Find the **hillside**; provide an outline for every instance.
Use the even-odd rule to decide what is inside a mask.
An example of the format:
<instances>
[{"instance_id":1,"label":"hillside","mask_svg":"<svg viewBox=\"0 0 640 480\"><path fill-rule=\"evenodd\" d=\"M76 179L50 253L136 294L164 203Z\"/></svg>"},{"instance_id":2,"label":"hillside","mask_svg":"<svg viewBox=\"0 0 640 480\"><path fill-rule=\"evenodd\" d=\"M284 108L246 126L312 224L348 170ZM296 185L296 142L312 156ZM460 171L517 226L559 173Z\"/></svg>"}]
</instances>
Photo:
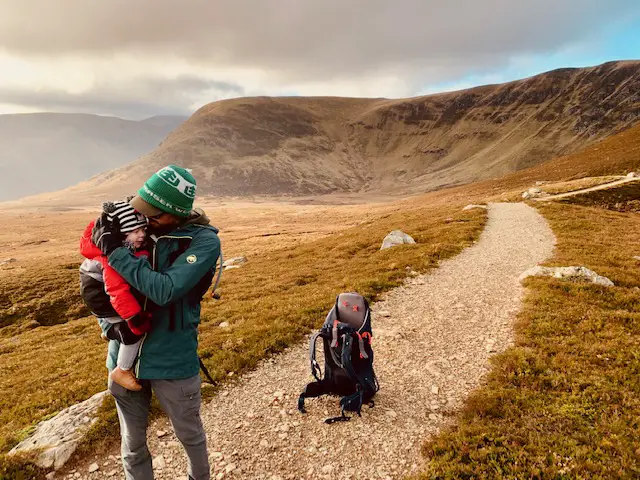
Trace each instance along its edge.
<instances>
[{"instance_id":1,"label":"hillside","mask_svg":"<svg viewBox=\"0 0 640 480\"><path fill-rule=\"evenodd\" d=\"M524 322L518 326L516 350L496 359L498 366L488 385L465 408L462 428L431 439L435 443L424 450L431 460L429 468L451 471L452 479L480 471L475 477L489 478L496 463L513 478L543 468L554 478L563 464L548 461L548 451L559 451L585 479L594 470L603 478L615 478L624 462L634 462L637 403L623 401L636 398L628 374L637 341L636 302L638 283L636 255L638 215L575 205L554 204L540 206L559 239L554 265L586 265L614 280L615 290L608 292L581 284L559 284L553 279L533 279L525 301ZM215 199L203 207L215 215L228 256L247 255L249 263L224 275L222 301L205 300L200 345L202 356L217 382L236 377L257 365L260 360L297 343L323 316L337 291L358 290L373 298L397 285L406 286L407 267L423 273L476 241L485 222L484 210L462 211L464 204L481 202L538 182L567 180L589 175L621 174L640 168L640 128L639 124L578 152L499 179L435 192L399 202L342 207L290 206L282 203L254 204ZM4 232L0 232L0 250L16 260L0 267L0 320L7 322L0 330L0 372L3 376L0 415L0 469L7 463L1 454L17 443L33 423L104 388L104 345L97 334L94 318L84 318L77 292L77 233L95 213L97 205L90 211L0 211ZM117 436L115 411L106 408L93 431L94 451L107 451L108 441ZM400 227L416 238L416 247L378 251L384 233ZM405 341L377 322L377 344ZM594 459L592 454L612 436L624 439ZM428 336L440 340L457 355L461 348L444 335ZM443 316L464 330L468 317ZM468 307L456 301L447 302L459 316ZM87 456L87 463L68 467L85 473L94 456ZM443 417L450 420L453 406L447 405ZM384 412L384 398L371 413ZM488 353L485 343L479 343L481 355ZM508 263L501 257L491 268ZM50 319L66 322L52 326ZM160 426L152 425L153 438ZM488 311L485 305L473 313ZM231 328L219 327L224 320ZM271 383L270 394L278 387Z\"/></svg>"},{"instance_id":2,"label":"hillside","mask_svg":"<svg viewBox=\"0 0 640 480\"><path fill-rule=\"evenodd\" d=\"M165 136L186 119L176 116L152 117L142 121L131 121L113 117L81 114L38 113L28 114L0 115L0 196L0 201L14 199L43 192L53 191L68 187L99 173L116 168L133 160L157 147Z\"/></svg>"},{"instance_id":3,"label":"hillside","mask_svg":"<svg viewBox=\"0 0 640 480\"><path fill-rule=\"evenodd\" d=\"M174 162L193 168L199 183L201 194L226 195L301 195L340 192L414 193L496 177L533 166L557 156L574 152L589 144L633 125L640 117L640 61L610 62L593 68L556 70L519 81L403 100L306 97L276 98L261 97L228 100L207 104L170 135L158 148L129 165L97 177L59 195L62 200L77 192L123 194L133 191L150 173L163 164Z\"/></svg>"}]
</instances>

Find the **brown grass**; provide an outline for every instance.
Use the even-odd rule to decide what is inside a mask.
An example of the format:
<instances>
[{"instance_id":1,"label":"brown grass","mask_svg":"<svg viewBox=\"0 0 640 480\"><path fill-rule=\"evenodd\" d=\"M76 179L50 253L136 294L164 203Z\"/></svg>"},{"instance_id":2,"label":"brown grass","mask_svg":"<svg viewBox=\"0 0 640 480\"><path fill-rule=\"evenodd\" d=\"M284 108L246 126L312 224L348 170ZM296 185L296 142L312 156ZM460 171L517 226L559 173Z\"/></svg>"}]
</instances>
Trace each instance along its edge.
<instances>
[{"instance_id":1,"label":"brown grass","mask_svg":"<svg viewBox=\"0 0 640 480\"><path fill-rule=\"evenodd\" d=\"M201 329L201 353L215 380L223 381L231 371L239 373L255 366L259 360L300 340L309 329L319 325L338 292L345 290L357 290L373 300L378 294L402 283L409 269L423 271L436 266L439 260L456 254L478 236L484 224L485 211L461 212L461 206L429 205L422 199L382 206L371 206L370 213L362 213L363 207L307 207L312 213L314 224L332 224L331 235L304 234L308 240L296 242L293 234L282 234L278 245L256 250L255 244L274 237L257 236L255 224L231 232L243 246L255 245L245 267L224 273L220 302L209 299L204 302ZM0 440L4 452L27 434L29 427L40 419L105 388L106 374L104 363L106 351L93 318L82 318L62 324L36 328L0 339ZM380 252L378 248L387 232L400 227L414 237L419 244ZM275 233L295 231L300 226L295 222L306 223L296 212L300 207L287 207L288 214L279 216ZM27 269L32 280L50 281L52 291L60 278L50 274L59 266L54 262L40 262L38 272ZM112 409L103 413L112 423L103 420L94 431L93 439L114 433ZM79 300L76 290L64 291L61 287L58 294ZM69 276L60 287L77 278L77 271L68 270ZM246 253L234 245L229 248L231 254ZM31 281L32 295L37 295L39 284ZM223 320L231 324L227 330L216 327ZM337 216L330 222L321 222L320 217L327 219L332 213ZM76 233L84 226L77 218ZM223 246L228 241L223 229ZM287 224L287 215L296 218Z\"/></svg>"},{"instance_id":2,"label":"brown grass","mask_svg":"<svg viewBox=\"0 0 640 480\"><path fill-rule=\"evenodd\" d=\"M487 383L470 397L456 425L436 437L423 448L430 461L422 478L558 478L638 478L640 474L640 422L640 272L637 261L632 258L640 243L640 217L634 214L613 212L596 208L551 203L537 207L550 222L558 240L557 252L548 265L584 265L612 279L617 286L611 288L547 279L527 280L528 293L518 321L516 346L495 358Z\"/></svg>"},{"instance_id":3,"label":"brown grass","mask_svg":"<svg viewBox=\"0 0 640 480\"><path fill-rule=\"evenodd\" d=\"M638 438L638 303L638 266L631 259L639 239L638 216L581 206L554 204L540 206L560 239L555 264L581 263L611 277L618 286L610 289L539 279L533 280L519 324L518 347L498 358L487 385L470 399L458 426L434 440L424 451L433 459L425 476L445 478L517 477L522 478L617 478L637 472L638 451L633 451L633 440ZM537 180L556 181L582 177L624 173L640 169L640 125L580 153L501 179L453 189L405 202L372 206L327 207L217 204L213 223L220 226L226 255L247 254L250 263L225 275L220 302L207 301L203 307L202 352L216 380L252 367L260 359L291 344L319 323L337 291L356 288L371 298L403 281L407 267L420 271L437 266L437 260L456 254L479 234L484 221L483 211L460 212L460 206L531 186ZM63 324L18 331L29 323L14 317L0 340L0 450L6 451L38 420L105 388L104 345L99 341L94 320L87 317ZM2 213L1 250L20 261L0 269L0 286L15 285L23 289L16 298L38 298L40 290L75 299L75 303L60 302L59 309L78 304L74 270L60 277L55 273L62 265L80 262L74 247L81 228L96 213L74 212L59 215L48 212ZM418 245L379 252L377 248L386 231L401 227L418 239ZM115 433L113 409L107 405L91 437L93 441ZM13 463L0 459L0 472L21 472ZM17 305L3 300L0 315ZM221 321L230 321L230 329L216 328ZM45 237L50 243L24 245Z\"/></svg>"}]
</instances>

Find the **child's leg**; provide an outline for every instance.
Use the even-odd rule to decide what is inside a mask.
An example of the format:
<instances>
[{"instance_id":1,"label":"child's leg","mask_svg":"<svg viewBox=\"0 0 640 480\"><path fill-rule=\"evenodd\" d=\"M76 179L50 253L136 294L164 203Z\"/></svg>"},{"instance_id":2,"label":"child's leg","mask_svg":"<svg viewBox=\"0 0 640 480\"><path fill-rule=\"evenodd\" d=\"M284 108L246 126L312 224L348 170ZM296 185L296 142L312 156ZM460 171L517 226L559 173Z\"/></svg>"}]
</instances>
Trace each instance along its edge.
<instances>
[{"instance_id":1,"label":"child's leg","mask_svg":"<svg viewBox=\"0 0 640 480\"><path fill-rule=\"evenodd\" d=\"M117 366L124 370L129 370L133 367L136 358L138 354L138 350L140 345L141 340L139 340L132 344L127 345L121 344L119 348L117 362Z\"/></svg>"}]
</instances>

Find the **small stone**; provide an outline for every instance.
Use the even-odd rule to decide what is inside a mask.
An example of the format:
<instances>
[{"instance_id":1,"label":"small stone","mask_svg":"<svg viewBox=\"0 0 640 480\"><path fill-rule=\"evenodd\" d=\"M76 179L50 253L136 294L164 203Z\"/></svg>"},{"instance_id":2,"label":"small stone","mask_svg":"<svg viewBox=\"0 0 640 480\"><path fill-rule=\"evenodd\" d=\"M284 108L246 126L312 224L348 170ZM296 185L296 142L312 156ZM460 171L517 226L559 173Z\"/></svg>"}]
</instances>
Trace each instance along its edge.
<instances>
[{"instance_id":1,"label":"small stone","mask_svg":"<svg viewBox=\"0 0 640 480\"><path fill-rule=\"evenodd\" d=\"M431 393L435 395L437 395L439 392L439 387L436 385L432 385L431 389Z\"/></svg>"},{"instance_id":2,"label":"small stone","mask_svg":"<svg viewBox=\"0 0 640 480\"><path fill-rule=\"evenodd\" d=\"M290 428L289 425L285 424L281 426L280 429L281 432L289 432Z\"/></svg>"},{"instance_id":3,"label":"small stone","mask_svg":"<svg viewBox=\"0 0 640 480\"><path fill-rule=\"evenodd\" d=\"M99 467L97 463L93 463L89 466L88 471L90 473L91 473L95 472L99 470Z\"/></svg>"},{"instance_id":4,"label":"small stone","mask_svg":"<svg viewBox=\"0 0 640 480\"><path fill-rule=\"evenodd\" d=\"M640 256L635 256L632 258L638 261L640 261Z\"/></svg>"},{"instance_id":5,"label":"small stone","mask_svg":"<svg viewBox=\"0 0 640 480\"><path fill-rule=\"evenodd\" d=\"M269 446L269 442L265 439L261 440L259 445L264 448L265 448Z\"/></svg>"},{"instance_id":6,"label":"small stone","mask_svg":"<svg viewBox=\"0 0 640 480\"><path fill-rule=\"evenodd\" d=\"M329 474L333 472L334 468L332 465L326 465L322 467L322 473L325 474Z\"/></svg>"},{"instance_id":7,"label":"small stone","mask_svg":"<svg viewBox=\"0 0 640 480\"><path fill-rule=\"evenodd\" d=\"M229 377L233 377L235 374L235 372L231 371L232 372L228 372L227 376Z\"/></svg>"},{"instance_id":8,"label":"small stone","mask_svg":"<svg viewBox=\"0 0 640 480\"><path fill-rule=\"evenodd\" d=\"M219 325L220 328L228 328L229 326L229 322L225 321L223 323L222 321Z\"/></svg>"},{"instance_id":9,"label":"small stone","mask_svg":"<svg viewBox=\"0 0 640 480\"><path fill-rule=\"evenodd\" d=\"M223 458L223 453L218 451L215 451L211 453L210 457L214 459L214 460L218 460Z\"/></svg>"},{"instance_id":10,"label":"small stone","mask_svg":"<svg viewBox=\"0 0 640 480\"><path fill-rule=\"evenodd\" d=\"M225 475L224 472L220 472L215 476L216 480L221 480L223 479Z\"/></svg>"},{"instance_id":11,"label":"small stone","mask_svg":"<svg viewBox=\"0 0 640 480\"><path fill-rule=\"evenodd\" d=\"M226 473L230 473L234 471L236 469L236 465L232 463L230 463L225 467L225 471Z\"/></svg>"},{"instance_id":12,"label":"small stone","mask_svg":"<svg viewBox=\"0 0 640 480\"><path fill-rule=\"evenodd\" d=\"M55 476L55 472L51 472L49 473L45 476L46 480L53 480Z\"/></svg>"},{"instance_id":13,"label":"small stone","mask_svg":"<svg viewBox=\"0 0 640 480\"><path fill-rule=\"evenodd\" d=\"M232 266L238 266L243 264L247 262L247 258L243 256L239 256L241 257L233 257L224 261L223 265L224 269Z\"/></svg>"},{"instance_id":14,"label":"small stone","mask_svg":"<svg viewBox=\"0 0 640 480\"><path fill-rule=\"evenodd\" d=\"M171 441L167 442L167 447L170 448L178 448L181 446L180 442L176 441Z\"/></svg>"},{"instance_id":15,"label":"small stone","mask_svg":"<svg viewBox=\"0 0 640 480\"><path fill-rule=\"evenodd\" d=\"M288 433L284 432L286 433L281 433L277 436L282 440L284 440L288 437Z\"/></svg>"},{"instance_id":16,"label":"small stone","mask_svg":"<svg viewBox=\"0 0 640 480\"><path fill-rule=\"evenodd\" d=\"M108 477L112 477L116 475L117 474L117 470L114 469L114 470L109 471L107 474Z\"/></svg>"},{"instance_id":17,"label":"small stone","mask_svg":"<svg viewBox=\"0 0 640 480\"><path fill-rule=\"evenodd\" d=\"M157 437L160 438L166 436L168 432L167 432L163 430L158 430L156 433Z\"/></svg>"},{"instance_id":18,"label":"small stone","mask_svg":"<svg viewBox=\"0 0 640 480\"><path fill-rule=\"evenodd\" d=\"M388 311L382 311L378 312L378 314L379 316L387 318L391 316L391 313Z\"/></svg>"},{"instance_id":19,"label":"small stone","mask_svg":"<svg viewBox=\"0 0 640 480\"><path fill-rule=\"evenodd\" d=\"M164 458L161 454L152 460L152 468L157 469L163 469L166 467L166 463Z\"/></svg>"},{"instance_id":20,"label":"small stone","mask_svg":"<svg viewBox=\"0 0 640 480\"><path fill-rule=\"evenodd\" d=\"M397 413L393 410L386 410L385 414L390 417L392 418L396 418L397 417Z\"/></svg>"},{"instance_id":21,"label":"small stone","mask_svg":"<svg viewBox=\"0 0 640 480\"><path fill-rule=\"evenodd\" d=\"M433 421L436 421L438 418L436 414L431 413L430 415L429 413L429 419Z\"/></svg>"},{"instance_id":22,"label":"small stone","mask_svg":"<svg viewBox=\"0 0 640 480\"><path fill-rule=\"evenodd\" d=\"M466 211L479 208L482 209L487 209L487 206L485 205L469 204L463 208L463 211Z\"/></svg>"}]
</instances>

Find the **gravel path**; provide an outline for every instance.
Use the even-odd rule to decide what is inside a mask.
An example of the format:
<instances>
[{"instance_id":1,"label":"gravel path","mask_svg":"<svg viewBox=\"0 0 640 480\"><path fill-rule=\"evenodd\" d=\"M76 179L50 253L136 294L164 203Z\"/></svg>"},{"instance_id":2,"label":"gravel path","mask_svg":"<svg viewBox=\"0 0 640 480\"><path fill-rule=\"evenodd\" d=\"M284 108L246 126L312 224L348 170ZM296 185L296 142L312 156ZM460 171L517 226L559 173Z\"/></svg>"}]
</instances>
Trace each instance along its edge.
<instances>
[{"instance_id":1,"label":"gravel path","mask_svg":"<svg viewBox=\"0 0 640 480\"><path fill-rule=\"evenodd\" d=\"M449 421L444 413L458 408L489 368L488 357L509 347L513 337L512 323L519 308L523 291L517 279L520 273L549 257L553 250L554 236L542 217L533 208L520 204L490 204L488 224L478 243L451 260L444 261L432 273L410 279L373 306L375 368L381 384L374 409L364 408L362 418L353 418L350 422L327 425L322 422L325 417L339 414L337 398L307 399L308 414L302 415L296 411L296 398L310 378L306 345L297 346L269 360L219 393L204 406L202 414L208 436L214 478L307 479L376 478L400 478L421 468L420 448L424 441ZM155 457L156 479L185 479L186 457L170 430L164 418L150 428L150 448ZM121 472L118 459L97 461L101 469L91 474L82 473L85 478L120 478Z\"/></svg>"}]
</instances>

